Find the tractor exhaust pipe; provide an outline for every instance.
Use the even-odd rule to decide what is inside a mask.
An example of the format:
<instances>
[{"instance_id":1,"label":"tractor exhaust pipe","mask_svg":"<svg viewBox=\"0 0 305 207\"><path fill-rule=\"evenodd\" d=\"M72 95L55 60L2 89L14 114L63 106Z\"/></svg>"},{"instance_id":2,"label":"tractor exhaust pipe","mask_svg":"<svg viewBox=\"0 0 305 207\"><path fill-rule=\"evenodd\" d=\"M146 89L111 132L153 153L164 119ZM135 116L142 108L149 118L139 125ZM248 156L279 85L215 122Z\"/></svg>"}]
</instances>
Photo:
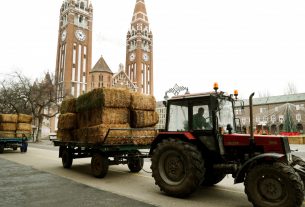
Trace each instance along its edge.
<instances>
[{"instance_id":1,"label":"tractor exhaust pipe","mask_svg":"<svg viewBox=\"0 0 305 207\"><path fill-rule=\"evenodd\" d=\"M255 142L254 138L253 125L253 96L255 95L254 91L250 96L249 99L250 115L250 141L249 139L250 143L250 152L254 152Z\"/></svg>"}]
</instances>

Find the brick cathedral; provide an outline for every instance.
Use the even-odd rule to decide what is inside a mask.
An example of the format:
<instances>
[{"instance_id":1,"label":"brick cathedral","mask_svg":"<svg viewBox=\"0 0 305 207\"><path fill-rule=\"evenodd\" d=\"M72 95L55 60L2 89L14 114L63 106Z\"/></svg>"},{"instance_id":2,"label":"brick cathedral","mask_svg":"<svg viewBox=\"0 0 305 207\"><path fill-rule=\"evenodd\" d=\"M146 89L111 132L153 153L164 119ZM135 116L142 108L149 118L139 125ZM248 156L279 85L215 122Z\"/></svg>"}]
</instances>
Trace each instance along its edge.
<instances>
[{"instance_id":1,"label":"brick cathedral","mask_svg":"<svg viewBox=\"0 0 305 207\"><path fill-rule=\"evenodd\" d=\"M119 69L117 73L113 73L102 56L92 68L92 34L93 6L89 0L64 0L60 10L60 15L58 41L56 64L55 78L58 97L63 97L70 95L76 97L95 88L110 87L126 87L139 92L153 95L153 36L150 29L144 0L136 0L135 6L129 31L127 32L126 43L126 52L125 69L123 64L119 64Z\"/></svg>"}]
</instances>

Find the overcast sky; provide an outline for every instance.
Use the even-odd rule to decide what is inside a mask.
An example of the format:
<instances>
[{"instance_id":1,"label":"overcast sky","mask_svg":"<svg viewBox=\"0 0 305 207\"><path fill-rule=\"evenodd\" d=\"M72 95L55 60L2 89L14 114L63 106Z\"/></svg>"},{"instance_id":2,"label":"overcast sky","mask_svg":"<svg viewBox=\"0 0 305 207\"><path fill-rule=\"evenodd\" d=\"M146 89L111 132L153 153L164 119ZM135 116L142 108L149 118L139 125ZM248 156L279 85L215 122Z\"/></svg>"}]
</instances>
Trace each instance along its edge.
<instances>
[{"instance_id":1,"label":"overcast sky","mask_svg":"<svg viewBox=\"0 0 305 207\"><path fill-rule=\"evenodd\" d=\"M145 0L150 26L154 36L154 73L155 95L158 100L162 100L165 92L176 84L189 87L190 92L202 92L211 90L216 80L221 90L232 94L234 89L238 89L242 98L248 98L251 92L256 92L256 98L260 92L272 95L282 95L289 82L293 82L299 93L305 92L305 0L299 0ZM59 20L59 12L62 0L11 0L1 2L1 8L0 16L1 22L0 77L5 77L3 74L18 70L33 78L41 78L46 71L55 73L56 52ZM136 0L92 0L94 10L93 17L93 66L102 54L113 72L117 72L120 63L125 64L126 40L126 35L129 28Z\"/></svg>"}]
</instances>

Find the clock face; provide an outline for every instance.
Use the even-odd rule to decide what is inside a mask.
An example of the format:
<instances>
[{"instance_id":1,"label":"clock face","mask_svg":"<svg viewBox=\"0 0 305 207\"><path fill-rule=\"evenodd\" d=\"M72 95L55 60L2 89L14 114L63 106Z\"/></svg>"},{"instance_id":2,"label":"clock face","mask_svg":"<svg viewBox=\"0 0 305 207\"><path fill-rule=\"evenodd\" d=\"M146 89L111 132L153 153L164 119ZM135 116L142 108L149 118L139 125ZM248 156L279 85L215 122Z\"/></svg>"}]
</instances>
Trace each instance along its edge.
<instances>
[{"instance_id":1,"label":"clock face","mask_svg":"<svg viewBox=\"0 0 305 207\"><path fill-rule=\"evenodd\" d=\"M86 34L81 30L76 30L75 33L76 38L80 41L84 41L86 38Z\"/></svg>"},{"instance_id":2,"label":"clock face","mask_svg":"<svg viewBox=\"0 0 305 207\"><path fill-rule=\"evenodd\" d=\"M131 61L134 61L136 56L135 53L131 53L129 57L130 62Z\"/></svg>"},{"instance_id":3,"label":"clock face","mask_svg":"<svg viewBox=\"0 0 305 207\"><path fill-rule=\"evenodd\" d=\"M147 53L143 53L143 57L142 57L144 61L148 61L149 59L149 55Z\"/></svg>"},{"instance_id":4,"label":"clock face","mask_svg":"<svg viewBox=\"0 0 305 207\"><path fill-rule=\"evenodd\" d=\"M62 42L63 41L66 39L67 33L65 29L62 33L61 38Z\"/></svg>"}]
</instances>

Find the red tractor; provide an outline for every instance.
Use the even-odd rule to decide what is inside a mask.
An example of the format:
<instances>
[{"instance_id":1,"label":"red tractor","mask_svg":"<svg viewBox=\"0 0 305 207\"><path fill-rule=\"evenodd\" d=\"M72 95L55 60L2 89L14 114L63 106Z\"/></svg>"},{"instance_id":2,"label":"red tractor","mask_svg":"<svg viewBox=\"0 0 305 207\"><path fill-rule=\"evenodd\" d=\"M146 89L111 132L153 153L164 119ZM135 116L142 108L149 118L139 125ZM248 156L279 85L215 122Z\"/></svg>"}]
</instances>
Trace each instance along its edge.
<instances>
[{"instance_id":1,"label":"red tractor","mask_svg":"<svg viewBox=\"0 0 305 207\"><path fill-rule=\"evenodd\" d=\"M287 137L279 136L271 136L253 135L252 100L254 93L250 97L250 124L251 130L250 134L237 133L235 110L236 99L231 95L226 95L222 92L217 92L217 85L214 92L197 94L188 94L175 96L165 102L167 109L167 116L165 130L160 132L152 144L150 153L152 162L151 169L155 182L166 194L176 197L185 197L191 194L200 186L211 186L218 183L228 174L232 175L235 184L243 182L248 199L255 207L284 207L301 206L304 199L304 193L305 163L299 158L291 154L290 148Z\"/></svg>"}]
</instances>

